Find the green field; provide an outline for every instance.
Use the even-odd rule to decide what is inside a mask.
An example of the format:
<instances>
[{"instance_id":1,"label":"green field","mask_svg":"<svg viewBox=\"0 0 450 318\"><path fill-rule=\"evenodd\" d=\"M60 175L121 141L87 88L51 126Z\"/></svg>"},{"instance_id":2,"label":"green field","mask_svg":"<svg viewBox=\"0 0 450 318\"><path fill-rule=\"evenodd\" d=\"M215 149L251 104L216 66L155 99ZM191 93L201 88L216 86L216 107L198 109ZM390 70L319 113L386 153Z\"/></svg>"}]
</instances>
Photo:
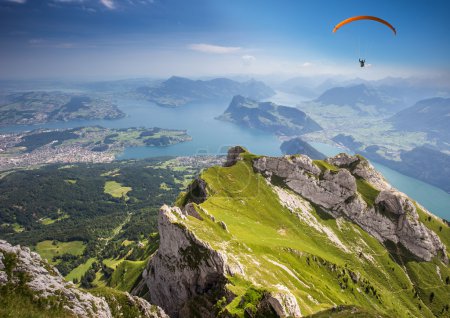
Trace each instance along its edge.
<instances>
[{"instance_id":1,"label":"green field","mask_svg":"<svg viewBox=\"0 0 450 318\"><path fill-rule=\"evenodd\" d=\"M40 219L40 223L44 225L49 225L62 220L66 219L70 217L68 214L58 211L59 216L60 215L57 219L53 219L49 217L44 218Z\"/></svg>"},{"instance_id":2,"label":"green field","mask_svg":"<svg viewBox=\"0 0 450 318\"><path fill-rule=\"evenodd\" d=\"M96 259L94 258L89 258L86 262L86 263L80 265L74 269L65 277L67 281L73 281L73 279L77 278L79 281L81 277L81 276L85 274L85 273L91 266L94 261L96 261Z\"/></svg>"},{"instance_id":3,"label":"green field","mask_svg":"<svg viewBox=\"0 0 450 318\"><path fill-rule=\"evenodd\" d=\"M40 242L36 245L36 250L41 256L47 260L52 263L53 257L58 255L69 254L77 256L83 254L85 247L84 243L82 241L60 242L56 242L56 245L53 244L53 241L49 240L44 241Z\"/></svg>"},{"instance_id":4,"label":"green field","mask_svg":"<svg viewBox=\"0 0 450 318\"><path fill-rule=\"evenodd\" d=\"M117 269L116 268L121 262L123 262L123 259L114 259L108 258L103 260L103 264L104 264L109 267L113 269Z\"/></svg>"},{"instance_id":5,"label":"green field","mask_svg":"<svg viewBox=\"0 0 450 318\"><path fill-rule=\"evenodd\" d=\"M24 227L20 226L18 223L13 223L12 225L14 230L16 233L20 233L24 231Z\"/></svg>"},{"instance_id":6,"label":"green field","mask_svg":"<svg viewBox=\"0 0 450 318\"><path fill-rule=\"evenodd\" d=\"M123 291L130 291L134 285L144 269L147 263L147 260L139 261L132 261L124 260L118 264L111 278L109 285L114 288Z\"/></svg>"},{"instance_id":7,"label":"green field","mask_svg":"<svg viewBox=\"0 0 450 318\"><path fill-rule=\"evenodd\" d=\"M122 184L115 181L106 181L104 187L104 192L116 198L122 198L122 197L126 200L130 199L129 198L126 194L132 190L132 188L130 187L126 187L122 185Z\"/></svg>"}]
</instances>

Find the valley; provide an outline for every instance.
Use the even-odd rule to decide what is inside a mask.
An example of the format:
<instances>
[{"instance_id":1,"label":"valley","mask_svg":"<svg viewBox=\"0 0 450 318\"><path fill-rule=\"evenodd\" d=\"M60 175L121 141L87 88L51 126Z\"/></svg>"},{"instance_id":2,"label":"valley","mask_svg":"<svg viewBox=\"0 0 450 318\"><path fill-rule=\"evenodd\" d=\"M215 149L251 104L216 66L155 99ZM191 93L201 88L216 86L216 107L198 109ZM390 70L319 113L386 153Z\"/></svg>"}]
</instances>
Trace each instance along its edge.
<instances>
[{"instance_id":1,"label":"valley","mask_svg":"<svg viewBox=\"0 0 450 318\"><path fill-rule=\"evenodd\" d=\"M205 167L221 163L222 159L215 157L183 158L165 158L95 164L52 165L33 170L21 171L3 177L0 181L0 239L32 247L51 264L57 267L60 273L67 279L85 287L113 286L125 291L129 291L149 256L158 248L158 238L156 220L159 207L166 202L174 202L176 197L199 171ZM118 273L122 271L128 272L126 276Z\"/></svg>"}]
</instances>

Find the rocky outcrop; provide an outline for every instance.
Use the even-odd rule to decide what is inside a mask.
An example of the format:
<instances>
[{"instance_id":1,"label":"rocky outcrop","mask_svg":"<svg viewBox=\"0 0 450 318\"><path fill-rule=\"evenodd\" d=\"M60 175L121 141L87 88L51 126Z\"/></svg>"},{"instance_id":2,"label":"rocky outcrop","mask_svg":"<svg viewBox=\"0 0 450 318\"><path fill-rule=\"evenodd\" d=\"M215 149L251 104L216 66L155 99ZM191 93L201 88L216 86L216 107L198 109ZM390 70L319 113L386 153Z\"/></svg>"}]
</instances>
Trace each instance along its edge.
<instances>
[{"instance_id":1,"label":"rocky outcrop","mask_svg":"<svg viewBox=\"0 0 450 318\"><path fill-rule=\"evenodd\" d=\"M69 313L78 317L86 317L90 316L103 317L112 317L110 309L106 301L103 299L81 291L76 288L71 282L66 282L60 274L36 253L30 251L28 247L13 246L6 242L0 240L0 253L1 257L0 268L3 267L0 278L0 285L10 284L15 285L24 284L39 298L46 298L58 296L61 303L65 303L64 308ZM20 277L27 277L26 281L20 281ZM9 265L9 268L5 268L6 261Z\"/></svg>"},{"instance_id":2,"label":"rocky outcrop","mask_svg":"<svg viewBox=\"0 0 450 318\"><path fill-rule=\"evenodd\" d=\"M50 265L37 254L26 247L17 246L13 246L6 241L0 240L0 287L9 287L8 291L15 290L27 290L28 294L32 294L35 300L51 299L52 303L62 307L66 311L68 315L78 317L90 317L109 318L114 316L108 302L102 297L98 297L86 292L80 290L71 282L67 282L54 267ZM161 309L149 304L146 300L127 294L128 302L135 305L141 314L141 317L156 318L163 318L168 317Z\"/></svg>"},{"instance_id":3,"label":"rocky outcrop","mask_svg":"<svg viewBox=\"0 0 450 318\"><path fill-rule=\"evenodd\" d=\"M279 317L301 317L301 311L294 295L284 286L278 285L281 291L269 293L263 301L266 301Z\"/></svg>"},{"instance_id":4,"label":"rocky outcrop","mask_svg":"<svg viewBox=\"0 0 450 318\"><path fill-rule=\"evenodd\" d=\"M213 305L221 296L231 301L234 296L224 287L227 282L227 275L238 275L245 276L245 271L242 265L233 258L225 253L214 249L207 243L197 238L193 232L186 228L183 222L188 215L186 211L176 207L163 206L160 211L158 219L158 225L160 236L160 246L158 251L148 264L142 275L143 279L139 285L132 293L137 294L145 294L149 301L161 307L172 317L189 317L191 300L201 298L201 307L197 302L195 306L197 312L202 312L201 317L214 317ZM281 314L280 317L300 317L300 310L294 296L287 291L281 290L277 293L269 293L265 300L270 308L276 312Z\"/></svg>"},{"instance_id":5,"label":"rocky outcrop","mask_svg":"<svg viewBox=\"0 0 450 318\"><path fill-rule=\"evenodd\" d=\"M389 211L397 216L393 218L393 222L397 222L395 229L396 235L393 240L396 243L400 243L415 255L424 260L430 260L440 252L445 256L445 247L436 234L419 221L419 217L415 204L405 195L395 190L384 190L378 196L375 202L381 211Z\"/></svg>"},{"instance_id":6,"label":"rocky outcrop","mask_svg":"<svg viewBox=\"0 0 450 318\"><path fill-rule=\"evenodd\" d=\"M185 205L192 202L198 204L199 204L205 201L207 197L207 185L205 181L200 178L197 178L188 186L186 199L184 203L184 205Z\"/></svg>"},{"instance_id":7,"label":"rocky outcrop","mask_svg":"<svg viewBox=\"0 0 450 318\"><path fill-rule=\"evenodd\" d=\"M343 169L336 172L328 170L323 173L319 167L315 165L309 157L301 155L294 157L263 157L255 161L254 168L262 174L271 178L275 176L283 179L286 184L294 191L303 197L327 209L331 209L336 206L344 202L349 198L355 195L356 191L356 186L355 179L348 170Z\"/></svg>"},{"instance_id":8,"label":"rocky outcrop","mask_svg":"<svg viewBox=\"0 0 450 318\"><path fill-rule=\"evenodd\" d=\"M420 259L428 261L438 255L447 263L447 258L444 245L436 234L419 222L415 204L405 195L393 189L364 157L341 154L326 160L332 169L328 169L323 163L316 163L306 156L264 157L256 159L253 163L254 169L269 180L280 179L292 190L335 217L343 216L359 225L365 230L382 242L391 241L404 246L413 254ZM373 188L373 193L380 192L373 200L375 202L367 202L366 193L367 189L358 189L357 180L364 180L367 188Z\"/></svg>"},{"instance_id":9,"label":"rocky outcrop","mask_svg":"<svg viewBox=\"0 0 450 318\"><path fill-rule=\"evenodd\" d=\"M128 293L126 293L127 300L129 304L133 307L138 308L139 311L143 317L152 318L169 318L169 317L160 307L153 305L152 305L144 299L136 296L131 295Z\"/></svg>"},{"instance_id":10,"label":"rocky outcrop","mask_svg":"<svg viewBox=\"0 0 450 318\"><path fill-rule=\"evenodd\" d=\"M194 235L177 220L186 218L185 212L176 207L163 206L160 211L158 219L158 225L160 236L160 246L158 251L149 263L143 274L145 285L148 290L147 294L150 302L159 305L172 317L179 317L179 313L189 300L196 296L206 295L210 292L222 290L225 283L225 274L235 274L235 268L227 266L227 260L226 255L220 253L211 248L208 244L197 239ZM140 293L138 289L133 293Z\"/></svg>"},{"instance_id":11,"label":"rocky outcrop","mask_svg":"<svg viewBox=\"0 0 450 318\"><path fill-rule=\"evenodd\" d=\"M337 167L342 168L348 169L354 176L361 178L367 181L372 185L379 190L384 190L392 188L386 181L382 175L364 158L358 155L354 156L349 155L345 153L342 153L327 159L326 161L331 164Z\"/></svg>"},{"instance_id":12,"label":"rocky outcrop","mask_svg":"<svg viewBox=\"0 0 450 318\"><path fill-rule=\"evenodd\" d=\"M240 154L245 152L246 150L243 148L239 146L237 146L229 148L227 156L226 161L224 164L224 167L228 167L232 166L239 160L241 160Z\"/></svg>"}]
</instances>

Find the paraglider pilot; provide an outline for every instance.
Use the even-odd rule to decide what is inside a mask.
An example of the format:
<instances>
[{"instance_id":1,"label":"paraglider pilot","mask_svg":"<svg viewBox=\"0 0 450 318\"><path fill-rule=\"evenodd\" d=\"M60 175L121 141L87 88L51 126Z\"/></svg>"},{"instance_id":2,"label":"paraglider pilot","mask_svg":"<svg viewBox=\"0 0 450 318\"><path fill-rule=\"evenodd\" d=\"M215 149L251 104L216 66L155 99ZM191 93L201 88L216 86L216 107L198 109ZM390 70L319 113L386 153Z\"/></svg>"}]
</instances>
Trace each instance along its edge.
<instances>
[{"instance_id":1,"label":"paraglider pilot","mask_svg":"<svg viewBox=\"0 0 450 318\"><path fill-rule=\"evenodd\" d=\"M366 66L365 65L365 59L359 59L360 65L362 67Z\"/></svg>"}]
</instances>

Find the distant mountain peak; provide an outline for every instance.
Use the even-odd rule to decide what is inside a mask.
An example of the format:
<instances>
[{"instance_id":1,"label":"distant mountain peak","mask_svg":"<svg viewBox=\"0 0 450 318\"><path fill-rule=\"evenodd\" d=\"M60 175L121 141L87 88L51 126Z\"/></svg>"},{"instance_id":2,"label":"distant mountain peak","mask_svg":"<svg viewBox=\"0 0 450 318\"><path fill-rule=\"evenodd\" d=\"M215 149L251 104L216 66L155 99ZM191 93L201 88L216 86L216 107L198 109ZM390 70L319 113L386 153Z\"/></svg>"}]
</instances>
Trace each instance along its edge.
<instances>
[{"instance_id":1,"label":"distant mountain peak","mask_svg":"<svg viewBox=\"0 0 450 318\"><path fill-rule=\"evenodd\" d=\"M258 102L252 99L238 95L234 96L229 106L219 118L219 119L233 122L248 128L253 128L281 135L300 135L310 132L317 131L322 129L320 125L302 111L294 107L283 106L270 102Z\"/></svg>"},{"instance_id":2,"label":"distant mountain peak","mask_svg":"<svg viewBox=\"0 0 450 318\"><path fill-rule=\"evenodd\" d=\"M414 105L399 112L390 118L389 121L393 123L396 128L400 130L426 132L429 136L430 139L434 139L445 142L450 143L450 98L434 97L419 101Z\"/></svg>"},{"instance_id":3,"label":"distant mountain peak","mask_svg":"<svg viewBox=\"0 0 450 318\"><path fill-rule=\"evenodd\" d=\"M193 80L177 76L173 76L155 87L141 87L137 89L137 92L144 95L151 101L161 106L170 107L178 107L189 103L210 101L221 102L229 99L238 94L258 99L266 98L271 96L276 93L272 89L261 82L252 80L245 82L238 82L225 78L217 78L209 80Z\"/></svg>"},{"instance_id":4,"label":"distant mountain peak","mask_svg":"<svg viewBox=\"0 0 450 318\"><path fill-rule=\"evenodd\" d=\"M364 112L366 106L372 106L381 111L393 113L398 110L399 105L402 106L398 99L387 95L374 88L363 83L355 85L342 87L336 87L329 89L317 98L316 102L327 105L348 106Z\"/></svg>"}]
</instances>

